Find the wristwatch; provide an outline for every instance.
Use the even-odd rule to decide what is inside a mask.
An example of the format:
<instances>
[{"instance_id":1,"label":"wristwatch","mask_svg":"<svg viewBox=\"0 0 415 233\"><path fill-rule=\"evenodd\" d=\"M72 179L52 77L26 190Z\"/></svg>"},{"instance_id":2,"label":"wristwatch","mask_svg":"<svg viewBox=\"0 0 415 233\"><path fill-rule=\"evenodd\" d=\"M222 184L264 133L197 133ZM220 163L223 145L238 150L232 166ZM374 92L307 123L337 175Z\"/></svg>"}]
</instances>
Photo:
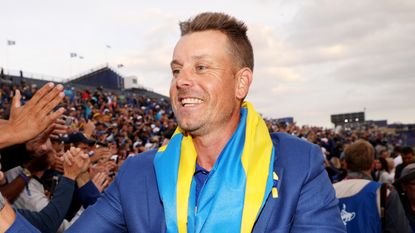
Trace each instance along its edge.
<instances>
[{"instance_id":1,"label":"wristwatch","mask_svg":"<svg viewBox=\"0 0 415 233\"><path fill-rule=\"evenodd\" d=\"M31 172L26 168L23 168L22 172L27 178L31 178L32 176Z\"/></svg>"},{"instance_id":2,"label":"wristwatch","mask_svg":"<svg viewBox=\"0 0 415 233\"><path fill-rule=\"evenodd\" d=\"M5 199L1 193L0 191L0 211L4 208L5 204Z\"/></svg>"},{"instance_id":3,"label":"wristwatch","mask_svg":"<svg viewBox=\"0 0 415 233\"><path fill-rule=\"evenodd\" d=\"M23 179L26 184L26 186L28 185L32 176L31 172L26 168L23 168L21 172L20 171L19 176Z\"/></svg>"}]
</instances>

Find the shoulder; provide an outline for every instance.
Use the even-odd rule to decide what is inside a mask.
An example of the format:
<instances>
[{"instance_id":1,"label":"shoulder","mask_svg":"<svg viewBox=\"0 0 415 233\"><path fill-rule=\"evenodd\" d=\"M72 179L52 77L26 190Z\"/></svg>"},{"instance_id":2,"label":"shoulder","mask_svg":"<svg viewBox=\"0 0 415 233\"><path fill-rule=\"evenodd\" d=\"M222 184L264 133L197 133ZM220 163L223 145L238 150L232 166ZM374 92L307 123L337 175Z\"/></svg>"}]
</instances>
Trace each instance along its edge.
<instances>
[{"instance_id":1,"label":"shoulder","mask_svg":"<svg viewBox=\"0 0 415 233\"><path fill-rule=\"evenodd\" d=\"M319 147L315 144L309 142L305 140L289 134L285 133L272 133L271 136L274 146L277 152L283 153L285 154L287 153L291 155L289 156L298 156L303 157L307 154L311 153L312 152L316 152L315 149L321 156L321 151Z\"/></svg>"},{"instance_id":2,"label":"shoulder","mask_svg":"<svg viewBox=\"0 0 415 233\"><path fill-rule=\"evenodd\" d=\"M288 133L284 133L278 132L276 133L271 133L270 135L273 142L273 143L282 147L287 146L292 146L294 145L302 147L300 148L307 147L305 148L312 146L313 144L305 140L289 134Z\"/></svg>"},{"instance_id":3,"label":"shoulder","mask_svg":"<svg viewBox=\"0 0 415 233\"><path fill-rule=\"evenodd\" d=\"M277 161L281 164L291 164L300 167L310 165L310 163L323 163L323 158L322 153L320 147L307 141L294 136L290 135L286 133L272 133L271 136L275 150L275 161Z\"/></svg>"},{"instance_id":4,"label":"shoulder","mask_svg":"<svg viewBox=\"0 0 415 233\"><path fill-rule=\"evenodd\" d=\"M310 181L324 172L323 157L320 147L297 137L284 133L273 133L271 136L275 151L274 168L277 172L284 173L286 178L290 180L290 182L297 182L300 184Z\"/></svg>"},{"instance_id":5,"label":"shoulder","mask_svg":"<svg viewBox=\"0 0 415 233\"><path fill-rule=\"evenodd\" d=\"M127 159L120 168L119 175L123 176L126 172L130 175L129 176L133 174L136 175L147 174L145 173L153 172L153 163L154 157L157 151L158 150L151 150L133 156L129 156Z\"/></svg>"},{"instance_id":6,"label":"shoulder","mask_svg":"<svg viewBox=\"0 0 415 233\"><path fill-rule=\"evenodd\" d=\"M121 196L126 196L132 199L131 190L147 190L152 189L157 186L156 178L153 163L154 157L157 151L156 150L152 150L142 153L138 154L134 156L129 156L125 162L122 165L118 173L115 178L114 185L118 189Z\"/></svg>"},{"instance_id":7,"label":"shoulder","mask_svg":"<svg viewBox=\"0 0 415 233\"><path fill-rule=\"evenodd\" d=\"M371 182L370 180L360 179L347 179L349 180L344 180L333 185L336 192L336 197L339 198L344 198L353 196L360 192L363 188Z\"/></svg>"},{"instance_id":8,"label":"shoulder","mask_svg":"<svg viewBox=\"0 0 415 233\"><path fill-rule=\"evenodd\" d=\"M144 152L131 156L130 155L126 161L126 162L133 163L152 163L154 159L154 157L157 152L157 150L150 150L145 152Z\"/></svg>"}]
</instances>

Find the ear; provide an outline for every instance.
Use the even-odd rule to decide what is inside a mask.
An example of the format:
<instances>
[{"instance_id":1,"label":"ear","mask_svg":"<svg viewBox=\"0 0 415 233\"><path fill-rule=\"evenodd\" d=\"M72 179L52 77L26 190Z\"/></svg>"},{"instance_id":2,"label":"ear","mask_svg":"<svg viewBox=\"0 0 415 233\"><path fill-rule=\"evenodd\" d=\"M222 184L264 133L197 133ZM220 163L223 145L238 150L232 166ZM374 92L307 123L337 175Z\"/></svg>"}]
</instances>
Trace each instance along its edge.
<instances>
[{"instance_id":1,"label":"ear","mask_svg":"<svg viewBox=\"0 0 415 233\"><path fill-rule=\"evenodd\" d=\"M250 68L245 67L243 68L237 72L236 79L236 84L235 94L236 98L242 101L247 95L249 90L250 85L252 81L253 75L253 74Z\"/></svg>"}]
</instances>

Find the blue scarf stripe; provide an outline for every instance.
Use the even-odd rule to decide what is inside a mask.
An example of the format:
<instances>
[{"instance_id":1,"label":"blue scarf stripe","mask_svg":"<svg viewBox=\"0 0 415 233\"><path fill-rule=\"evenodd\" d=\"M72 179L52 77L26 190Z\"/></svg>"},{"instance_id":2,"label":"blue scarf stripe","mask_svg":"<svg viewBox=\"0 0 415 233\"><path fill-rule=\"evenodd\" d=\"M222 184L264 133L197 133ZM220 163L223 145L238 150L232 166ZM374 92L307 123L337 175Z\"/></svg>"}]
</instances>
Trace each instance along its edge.
<instances>
[{"instance_id":1,"label":"blue scarf stripe","mask_svg":"<svg viewBox=\"0 0 415 233\"><path fill-rule=\"evenodd\" d=\"M161 195L162 201L164 204L163 208L166 216L172 216L172 218L166 218L166 225L169 233L177 233L178 231L177 227L176 208L176 193L171 193L170 190L175 190L178 176L178 170L180 158L181 142L184 134L176 134L171 138L169 146L162 152L158 152L154 160L154 163L159 191L159 193L170 193L170 195ZM169 155L164 157L163 154Z\"/></svg>"},{"instance_id":2,"label":"blue scarf stripe","mask_svg":"<svg viewBox=\"0 0 415 233\"><path fill-rule=\"evenodd\" d=\"M188 226L188 232L215 232L219 229L224 232L240 232L240 228L242 219L242 211L244 204L244 200L246 179L246 175L240 159L243 149L243 143L245 140L245 128L246 124L241 123L219 156L207 179L208 181L201 190L199 194L198 207L198 213L194 217L194 201L191 208L189 204L189 225L195 225L194 231L190 231ZM241 109L241 122L246 122L247 109ZM191 196L195 196L195 186L191 188ZM196 222L190 222L190 219L194 220Z\"/></svg>"}]
</instances>

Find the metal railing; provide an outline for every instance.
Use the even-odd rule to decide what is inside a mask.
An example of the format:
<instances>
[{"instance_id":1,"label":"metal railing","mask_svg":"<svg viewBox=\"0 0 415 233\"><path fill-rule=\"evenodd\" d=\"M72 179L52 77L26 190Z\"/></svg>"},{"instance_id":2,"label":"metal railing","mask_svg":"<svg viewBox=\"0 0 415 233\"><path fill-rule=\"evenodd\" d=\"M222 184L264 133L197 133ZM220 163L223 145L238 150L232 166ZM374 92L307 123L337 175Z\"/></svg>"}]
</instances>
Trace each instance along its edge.
<instances>
[{"instance_id":1,"label":"metal railing","mask_svg":"<svg viewBox=\"0 0 415 233\"><path fill-rule=\"evenodd\" d=\"M21 75L25 78L37 79L47 81L59 82L63 82L64 80L64 78L60 77L42 74L38 73L28 72L22 70L18 70L8 69L2 68L5 75L16 76L21 76Z\"/></svg>"}]
</instances>

